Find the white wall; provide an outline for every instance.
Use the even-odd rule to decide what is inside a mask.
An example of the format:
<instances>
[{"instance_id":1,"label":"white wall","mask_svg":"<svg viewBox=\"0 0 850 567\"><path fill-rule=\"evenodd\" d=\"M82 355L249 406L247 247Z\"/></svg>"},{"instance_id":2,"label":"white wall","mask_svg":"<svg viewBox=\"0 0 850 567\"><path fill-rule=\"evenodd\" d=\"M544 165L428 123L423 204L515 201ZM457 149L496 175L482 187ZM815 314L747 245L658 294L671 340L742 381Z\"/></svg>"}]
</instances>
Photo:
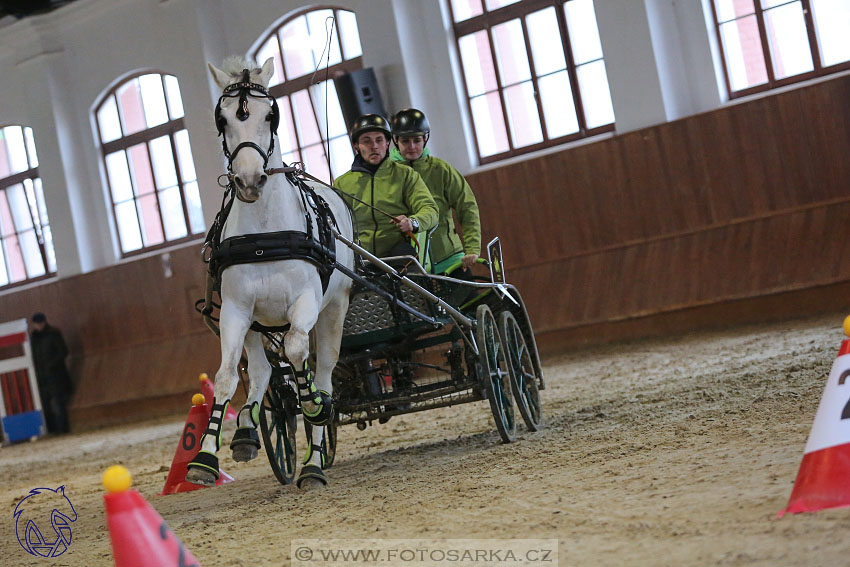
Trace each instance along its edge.
<instances>
[{"instance_id":1,"label":"white wall","mask_svg":"<svg viewBox=\"0 0 850 567\"><path fill-rule=\"evenodd\" d=\"M219 63L226 55L247 53L264 32L307 4L296 0L78 0L51 13L16 21L9 17L0 22L0 72L4 96L0 109L0 125L17 124L33 127L55 242L60 278L120 262L91 112L104 92L131 73L146 70L166 72L179 78L206 219L209 224L221 202L221 190L215 182L224 165L211 114L218 93L205 68L208 61ZM699 0L595 0L617 119L619 133L714 108L720 105L709 35ZM465 99L461 92L454 44L443 0L336 0L334 4L357 13L365 66L375 68L388 113L412 105L427 111L434 132L430 145L433 152L452 161L463 174L475 170L474 149Z\"/></svg>"}]
</instances>

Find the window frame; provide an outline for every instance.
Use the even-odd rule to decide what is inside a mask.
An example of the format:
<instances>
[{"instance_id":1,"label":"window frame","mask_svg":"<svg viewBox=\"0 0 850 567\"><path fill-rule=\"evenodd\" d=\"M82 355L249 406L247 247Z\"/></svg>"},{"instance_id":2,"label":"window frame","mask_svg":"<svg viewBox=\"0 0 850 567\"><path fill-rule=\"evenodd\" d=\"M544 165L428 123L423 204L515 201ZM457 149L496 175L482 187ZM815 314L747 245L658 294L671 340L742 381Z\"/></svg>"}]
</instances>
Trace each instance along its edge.
<instances>
[{"instance_id":1,"label":"window frame","mask_svg":"<svg viewBox=\"0 0 850 567\"><path fill-rule=\"evenodd\" d=\"M0 292L16 287L57 277L57 271L51 271L48 259L43 237L37 240L40 253L45 271L44 275L32 277L27 277L22 280L5 284L0 286ZM0 178L0 192L4 192L10 187L22 183L28 179L34 183L36 179L40 179L39 168L40 167L36 166L7 177ZM27 207L33 224L33 231L35 226L42 226L40 220L32 219L32 207ZM14 236L20 241L21 232L15 226ZM3 253L3 258L7 275L9 272L8 261ZM11 126L18 126L23 130L25 127L21 125L6 125L0 127L0 129ZM26 151L28 162L30 161L29 151L25 143L24 150ZM5 237L0 236L0 241L5 240ZM48 223L46 226L50 227L52 223Z\"/></svg>"},{"instance_id":2,"label":"window frame","mask_svg":"<svg viewBox=\"0 0 850 567\"><path fill-rule=\"evenodd\" d=\"M727 63L726 50L720 29L721 23L729 23L719 21L716 0L709 0L713 22L714 30L720 52L720 57L728 98L731 100L824 76L850 69L850 60L825 67L822 63L817 34L810 0L791 0L780 5L765 9L761 4L761 0L753 0L753 6L758 28L763 57L768 79L765 83L739 90L733 92ZM800 1L802 8L813 66L813 70L805 73L798 74L780 79L776 79L765 20L764 13L782 5L790 4L796 1Z\"/></svg>"},{"instance_id":3,"label":"window frame","mask_svg":"<svg viewBox=\"0 0 850 567\"><path fill-rule=\"evenodd\" d=\"M317 125L322 122L316 112L316 105L310 87L314 85L313 80L321 74L323 80L331 81L339 76L363 69L363 54L347 60L341 48L341 61L324 69L320 68L318 73L307 74L291 79L283 78L282 82L269 87L269 95L275 98L290 97L288 118L293 125L297 125L292 96L301 91L305 91L310 101L310 107ZM257 60L260 50L272 37L277 35L290 22L311 12L326 10L334 10L334 32L337 38L341 38L338 11L355 13L352 9L331 5L314 5L293 12L260 37L247 56L260 64L264 63ZM326 132L318 128L323 153L331 180L333 180L333 171L329 154L330 140L325 137ZM302 146L301 135L298 128L293 127L297 149L303 164L305 146ZM281 67L286 75L286 64L281 43L278 38L278 48L280 56ZM346 137L350 125L346 124ZM282 115L281 124L285 120ZM280 153L282 148L276 148Z\"/></svg>"},{"instance_id":4,"label":"window frame","mask_svg":"<svg viewBox=\"0 0 850 567\"><path fill-rule=\"evenodd\" d=\"M504 123L507 130L508 151L482 157L478 140L478 133L473 122L472 127L476 156L480 165L500 161L539 150L614 131L616 122L588 129L578 80L577 71L565 15L565 5L571 0L525 0L489 11L484 0L482 4L483 13L456 23L451 0L446 0L453 28L456 49L460 54L460 38L486 30L492 59ZM577 132L554 138L549 137L545 120L536 71L525 16L549 7L554 7L569 80L579 128ZM499 24L518 19L521 23L535 101L544 141L515 149L509 129L509 116L504 93L507 87L502 86L497 54L491 29ZM468 116L473 116L470 96L463 63L459 60Z\"/></svg>"},{"instance_id":5,"label":"window frame","mask_svg":"<svg viewBox=\"0 0 850 567\"><path fill-rule=\"evenodd\" d=\"M169 118L167 122L129 134L105 143L102 138L102 131L98 114L111 97L118 104L117 91L130 82L143 76L154 74L159 75L164 94L168 92L165 82L165 76L177 77L171 73L155 69L148 69L126 76L101 96L93 111L98 142L100 147L102 162L115 234L118 242L120 257L124 259L204 238L204 232L192 233L190 218L185 191L185 184L177 152L175 136L179 132L187 129L184 122L185 115L174 119L170 118L172 112L171 103L168 96L164 97ZM167 135L169 137L173 162L177 180L177 186L181 199L181 204L188 235L177 239L169 240L165 237L164 221L162 221L164 242L146 247L143 241L140 249L124 252L122 244L112 186L106 167L106 156L121 150L126 152L130 147L149 142ZM160 191L155 188L154 195L161 221L163 212L160 200ZM155 170L151 153L147 151L149 164L152 174ZM136 215L140 233L144 233L144 228L139 220L138 210ZM138 203L138 196L134 189L133 201Z\"/></svg>"}]
</instances>

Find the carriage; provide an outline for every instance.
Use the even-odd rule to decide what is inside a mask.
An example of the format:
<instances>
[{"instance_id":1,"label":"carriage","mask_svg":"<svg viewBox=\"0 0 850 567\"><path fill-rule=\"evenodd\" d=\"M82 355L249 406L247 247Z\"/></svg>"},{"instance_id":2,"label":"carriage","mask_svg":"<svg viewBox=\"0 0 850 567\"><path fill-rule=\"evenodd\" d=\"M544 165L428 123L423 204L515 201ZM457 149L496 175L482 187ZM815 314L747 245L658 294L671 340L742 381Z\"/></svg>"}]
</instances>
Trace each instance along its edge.
<instances>
[{"instance_id":1,"label":"carriage","mask_svg":"<svg viewBox=\"0 0 850 567\"><path fill-rule=\"evenodd\" d=\"M519 292L505 281L500 242L496 238L487 246L489 278L458 279L449 270L438 276L428 272L428 234L421 235L420 257L378 258L355 243L351 210L339 192L297 167L284 165L274 143L280 113L266 86L274 70L272 58L260 68L242 68L241 61L223 70L210 65L211 76L223 90L214 114L228 166L222 207L209 231L202 256L209 265L206 296L195 304L209 328L221 338L222 364L216 375L216 394L199 452L188 466L187 481L210 486L217 480L222 420L239 380L249 383L231 445L234 460L247 461L259 456L258 424L275 476L285 485L295 480L297 421L302 414L308 452L296 482L300 488L328 484L323 472L334 460L337 427L355 423L360 430L398 415L487 399L503 442L511 442L516 436L517 420L514 404L530 431L542 425L539 391L545 387L531 322ZM217 290L222 303L212 300Z\"/></svg>"},{"instance_id":2,"label":"carriage","mask_svg":"<svg viewBox=\"0 0 850 567\"><path fill-rule=\"evenodd\" d=\"M427 272L416 258L402 257L379 260L362 249L355 251L373 263L362 265L355 281L346 318L339 360L333 373L333 401L336 415L326 428L327 467L334 463L338 427L353 424L361 431L374 422L384 423L394 416L487 399L501 440L507 444L517 438L518 412L529 431L536 431L543 425L539 392L545 385L531 322L518 290L505 282L500 242L495 238L488 246L488 259L481 262L490 268L490 277L476 277L472 282ZM267 332L265 336L266 354L272 366L272 376L261 408L260 423L265 450L276 478L285 485L293 481L297 465L296 444L297 416L300 412L291 369L281 349L281 333Z\"/></svg>"}]
</instances>

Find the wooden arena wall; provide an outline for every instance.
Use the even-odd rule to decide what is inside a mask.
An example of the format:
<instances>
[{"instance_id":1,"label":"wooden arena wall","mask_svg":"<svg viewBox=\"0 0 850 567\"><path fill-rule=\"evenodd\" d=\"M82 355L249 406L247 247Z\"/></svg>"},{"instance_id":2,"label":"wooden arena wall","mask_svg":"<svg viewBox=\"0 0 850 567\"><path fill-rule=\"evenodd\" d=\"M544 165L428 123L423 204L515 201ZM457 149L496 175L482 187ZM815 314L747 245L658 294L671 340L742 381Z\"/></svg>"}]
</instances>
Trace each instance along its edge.
<instances>
[{"instance_id":1,"label":"wooden arena wall","mask_svg":"<svg viewBox=\"0 0 850 567\"><path fill-rule=\"evenodd\" d=\"M45 311L49 322L62 330L70 349L69 366L77 388L70 407L71 427L76 430L189 410L192 394L200 391L198 377L201 372L206 372L212 377L219 366L218 340L204 325L193 307L194 301L202 297L205 273L200 258L201 243L197 242L169 252L167 256L160 254L0 296L0 312L5 320L29 317L35 311ZM166 260L171 269L170 278L166 274Z\"/></svg>"},{"instance_id":2,"label":"wooden arena wall","mask_svg":"<svg viewBox=\"0 0 850 567\"><path fill-rule=\"evenodd\" d=\"M521 290L544 352L587 343L692 330L709 326L774 319L848 307L850 299L850 225L850 76L840 78L474 174L468 178L479 200L486 240L497 233L502 239L508 279ZM2 321L29 316L38 309L63 330L71 350L70 365L78 388L71 405L72 428L81 429L187 410L201 371L213 375L219 363L218 343L192 307L202 295L204 275L199 242L170 251L171 277L167 277L162 253L89 273L0 295Z\"/></svg>"},{"instance_id":3,"label":"wooden arena wall","mask_svg":"<svg viewBox=\"0 0 850 567\"><path fill-rule=\"evenodd\" d=\"M835 79L479 173L467 177L479 200L486 241L495 234L501 236L508 280L518 285L533 317L541 348L547 350L583 343L683 331L729 323L765 320L846 308L850 303L850 215L850 75Z\"/></svg>"}]
</instances>

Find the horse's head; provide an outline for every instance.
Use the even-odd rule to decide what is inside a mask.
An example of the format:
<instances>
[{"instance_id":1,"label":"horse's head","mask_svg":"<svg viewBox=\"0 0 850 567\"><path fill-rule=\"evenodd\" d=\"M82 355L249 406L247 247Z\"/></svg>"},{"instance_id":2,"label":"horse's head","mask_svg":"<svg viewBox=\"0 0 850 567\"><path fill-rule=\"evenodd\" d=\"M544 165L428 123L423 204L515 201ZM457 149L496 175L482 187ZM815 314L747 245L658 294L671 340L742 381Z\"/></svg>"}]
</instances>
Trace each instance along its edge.
<instances>
[{"instance_id":1,"label":"horse's head","mask_svg":"<svg viewBox=\"0 0 850 567\"><path fill-rule=\"evenodd\" d=\"M268 94L267 86L274 71L273 59L269 58L260 70L243 60L227 59L222 70L209 63L209 68L214 80L223 91L215 110L215 117L218 133L223 137L222 146L228 161L228 169L236 188L238 198L246 203L258 200L268 177L266 169L274 148L274 138L279 120L279 111L275 99Z\"/></svg>"}]
</instances>

